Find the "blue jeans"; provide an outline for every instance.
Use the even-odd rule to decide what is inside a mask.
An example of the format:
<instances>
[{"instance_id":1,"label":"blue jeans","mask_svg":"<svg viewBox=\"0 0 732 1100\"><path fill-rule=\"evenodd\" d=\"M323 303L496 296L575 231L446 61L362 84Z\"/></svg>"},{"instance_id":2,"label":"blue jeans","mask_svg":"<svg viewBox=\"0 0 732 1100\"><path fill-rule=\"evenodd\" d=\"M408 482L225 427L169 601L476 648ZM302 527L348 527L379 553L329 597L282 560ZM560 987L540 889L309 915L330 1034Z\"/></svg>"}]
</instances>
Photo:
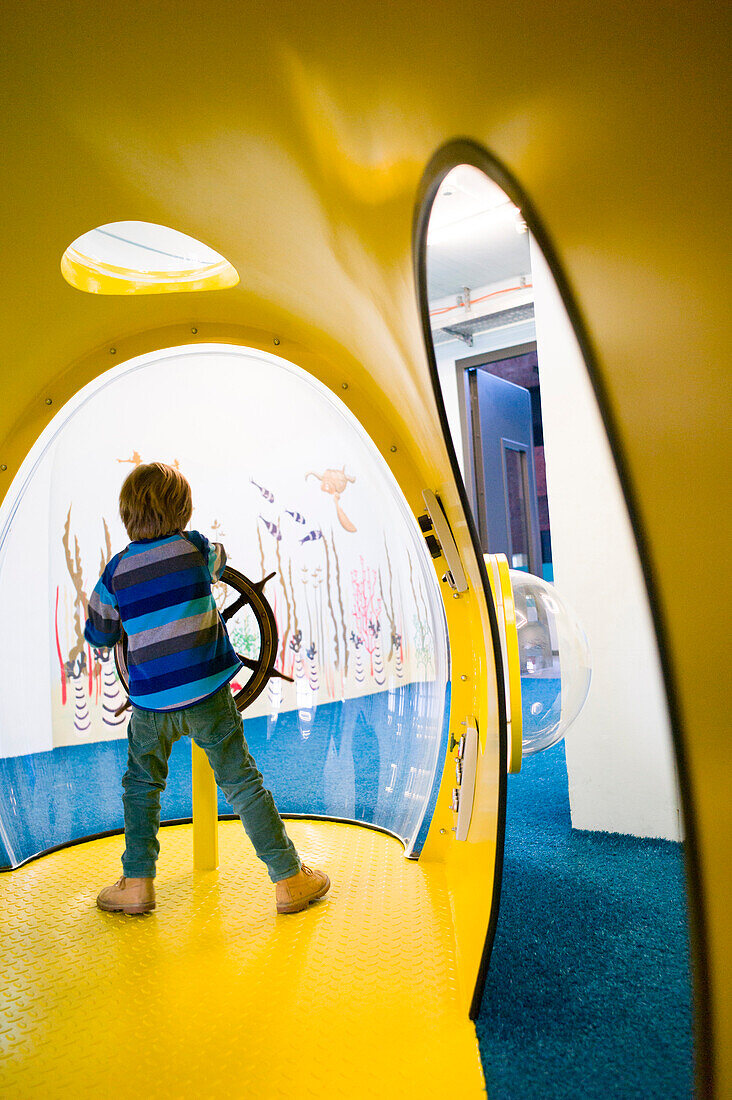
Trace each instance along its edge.
<instances>
[{"instance_id":1,"label":"blue jeans","mask_svg":"<svg viewBox=\"0 0 732 1100\"><path fill-rule=\"evenodd\" d=\"M129 878L154 877L159 847L157 837L160 821L160 796L165 787L172 745L182 736L189 736L206 752L219 786L241 820L258 856L266 864L272 883L298 873L301 865L296 849L287 835L271 794L263 785L263 780L245 742L242 720L227 684L210 697L185 709L169 712L150 712L133 706L128 728L128 767L123 779L126 848L122 858L123 874Z\"/></svg>"}]
</instances>

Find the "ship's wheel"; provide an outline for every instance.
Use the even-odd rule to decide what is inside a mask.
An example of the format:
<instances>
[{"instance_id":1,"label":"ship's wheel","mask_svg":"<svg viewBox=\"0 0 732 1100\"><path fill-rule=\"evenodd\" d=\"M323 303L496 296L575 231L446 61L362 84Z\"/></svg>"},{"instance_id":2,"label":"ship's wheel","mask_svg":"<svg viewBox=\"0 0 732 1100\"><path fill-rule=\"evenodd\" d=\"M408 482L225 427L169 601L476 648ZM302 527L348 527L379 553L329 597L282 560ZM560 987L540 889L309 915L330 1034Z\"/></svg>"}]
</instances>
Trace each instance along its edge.
<instances>
[{"instance_id":1,"label":"ship's wheel","mask_svg":"<svg viewBox=\"0 0 732 1100\"><path fill-rule=\"evenodd\" d=\"M247 633L248 646L256 656L238 653L239 660L250 674L244 684L236 683L234 693L234 701L240 712L252 703L262 692L270 679L278 678L292 683L292 679L274 668L278 650L278 632L273 610L263 594L264 587L276 574L272 573L255 583L233 568L226 566L220 578L221 582L238 594L236 599L220 612L225 624L249 607L248 626L253 621L259 636L257 653L257 638ZM129 691L129 677L127 661L127 637L123 630L122 636L116 645L114 651L115 664L120 681L125 691ZM117 712L119 714L130 705L128 700ZM238 640L234 633L233 642Z\"/></svg>"}]
</instances>

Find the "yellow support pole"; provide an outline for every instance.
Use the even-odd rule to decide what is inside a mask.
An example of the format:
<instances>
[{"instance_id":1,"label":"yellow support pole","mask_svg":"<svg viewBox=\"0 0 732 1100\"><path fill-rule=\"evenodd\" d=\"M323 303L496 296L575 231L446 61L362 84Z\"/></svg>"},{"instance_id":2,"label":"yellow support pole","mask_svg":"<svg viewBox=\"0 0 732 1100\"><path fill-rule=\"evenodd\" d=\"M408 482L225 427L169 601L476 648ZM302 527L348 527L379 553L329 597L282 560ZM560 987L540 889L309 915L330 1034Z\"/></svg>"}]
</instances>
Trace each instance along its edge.
<instances>
[{"instance_id":1,"label":"yellow support pole","mask_svg":"<svg viewBox=\"0 0 732 1100\"><path fill-rule=\"evenodd\" d=\"M195 871L207 871L216 869L218 865L218 833L217 788L213 771L205 753L199 746L192 742L193 865Z\"/></svg>"}]
</instances>

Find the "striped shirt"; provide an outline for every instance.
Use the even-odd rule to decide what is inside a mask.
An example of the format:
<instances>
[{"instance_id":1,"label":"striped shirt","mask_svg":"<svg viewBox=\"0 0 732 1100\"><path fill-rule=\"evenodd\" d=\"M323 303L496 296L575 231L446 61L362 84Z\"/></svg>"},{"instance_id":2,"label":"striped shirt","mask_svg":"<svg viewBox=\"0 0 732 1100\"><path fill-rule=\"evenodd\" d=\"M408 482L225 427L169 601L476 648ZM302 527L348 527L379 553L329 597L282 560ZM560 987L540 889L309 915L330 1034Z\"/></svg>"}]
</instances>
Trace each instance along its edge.
<instances>
[{"instance_id":1,"label":"striped shirt","mask_svg":"<svg viewBox=\"0 0 732 1100\"><path fill-rule=\"evenodd\" d=\"M123 626L128 639L129 698L137 707L150 711L171 711L191 706L214 693L230 680L242 666L233 649L210 589L227 564L223 545L209 542L200 532L175 533L162 539L135 541L109 561L89 600L84 636L93 647L112 647L119 640Z\"/></svg>"}]
</instances>

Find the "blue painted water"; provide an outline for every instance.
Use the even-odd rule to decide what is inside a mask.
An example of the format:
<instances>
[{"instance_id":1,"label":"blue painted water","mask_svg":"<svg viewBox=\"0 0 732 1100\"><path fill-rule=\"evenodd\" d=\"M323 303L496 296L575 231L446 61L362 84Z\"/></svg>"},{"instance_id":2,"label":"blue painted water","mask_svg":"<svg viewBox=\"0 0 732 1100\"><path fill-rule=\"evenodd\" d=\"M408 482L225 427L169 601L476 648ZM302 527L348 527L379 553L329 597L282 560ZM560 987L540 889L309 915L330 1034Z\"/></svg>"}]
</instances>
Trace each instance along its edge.
<instances>
[{"instance_id":1,"label":"blue painted water","mask_svg":"<svg viewBox=\"0 0 732 1100\"><path fill-rule=\"evenodd\" d=\"M421 847L433 810L446 748L449 693L437 684L417 683L362 697L318 706L309 711L285 711L275 719L264 717L245 719L245 738L281 812L345 818L380 826ZM127 740L71 746L0 760L0 784L3 794L3 822L14 859L0 841L0 866L8 867L52 847L101 832L123 828L121 779L126 766ZM162 821L191 817L191 749L187 738L173 745L168 783L161 802ZM219 791L219 813L233 812Z\"/></svg>"}]
</instances>

